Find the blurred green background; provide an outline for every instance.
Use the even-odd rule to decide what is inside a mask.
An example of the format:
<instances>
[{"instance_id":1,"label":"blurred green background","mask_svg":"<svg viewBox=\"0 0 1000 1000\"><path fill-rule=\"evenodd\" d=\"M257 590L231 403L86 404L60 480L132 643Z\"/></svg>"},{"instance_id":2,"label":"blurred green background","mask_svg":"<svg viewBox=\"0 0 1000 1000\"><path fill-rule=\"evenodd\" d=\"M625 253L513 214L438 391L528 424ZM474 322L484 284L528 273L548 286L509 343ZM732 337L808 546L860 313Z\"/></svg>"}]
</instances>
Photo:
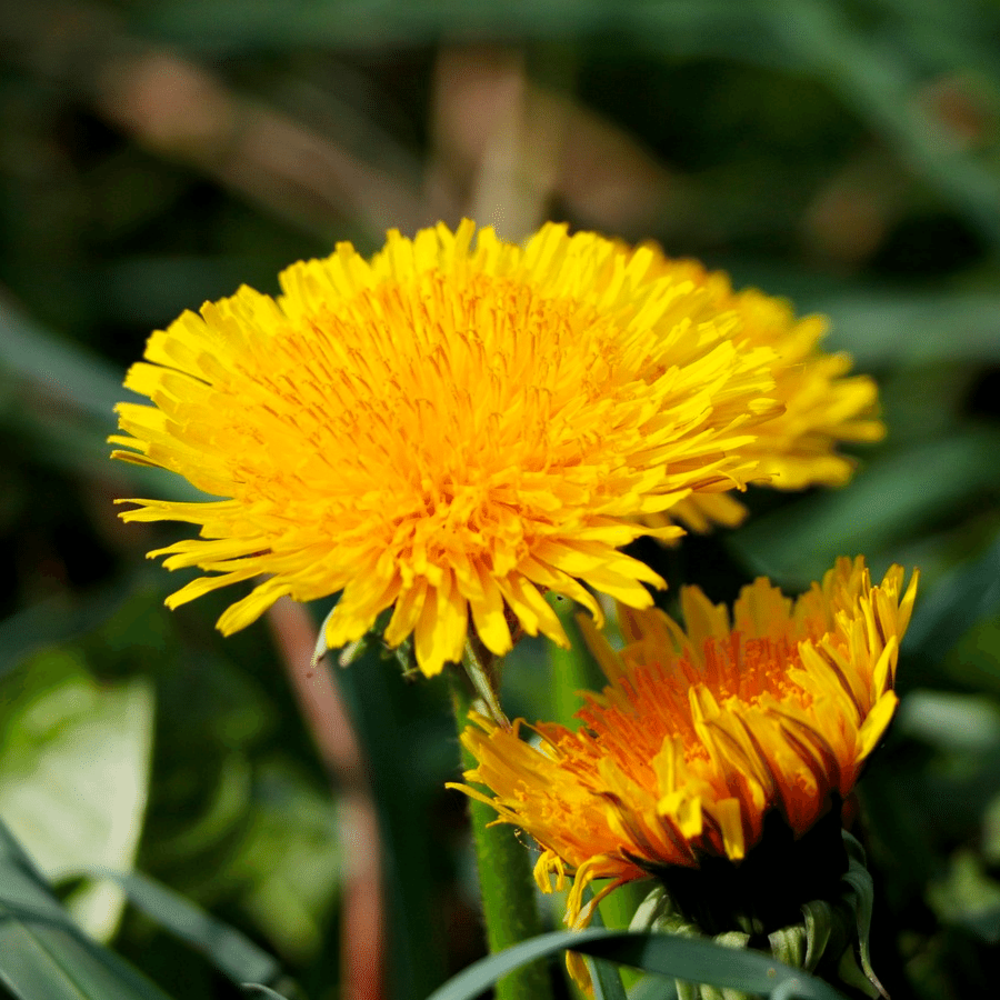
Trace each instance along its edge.
<instances>
[{"instance_id":1,"label":"blurred green background","mask_svg":"<svg viewBox=\"0 0 1000 1000\"><path fill-rule=\"evenodd\" d=\"M721 601L762 571L794 591L820 575L838 554L865 553L878 574L894 561L921 566L925 581L900 666L901 716L864 780L862 821L878 889L873 942L876 968L895 1000L989 995L997 986L1000 919L1000 4L995 0L398 0L186 0L37 3L0 8L0 540L5 568L0 596L0 814L88 928L183 1000L241 995L222 973L105 884L80 880L82 869L137 867L248 934L312 1000L366 996L356 977L374 932L363 916L375 848L368 784L373 785L389 883L390 993L417 999L482 951L462 800L441 788L456 773L457 750L439 684L403 682L392 662L339 673L363 749L325 716L313 740L295 699L326 696L292 668L305 623L280 615L225 641L212 628L230 595L214 595L169 614L161 600L184 581L144 562L144 551L183 536L183 528L119 524L113 497L182 495L183 483L106 460L122 376L152 330L245 282L272 293L280 268L350 238L366 254L381 245L386 227L415 228L468 215L517 240L546 218L664 247L833 318L828 347L852 351L858 369L879 377L889 438L862 453L856 481L844 491L751 495L748 526L666 550L639 548L676 585L696 581ZM544 646L527 644L508 673L510 705L534 718L566 711L564 695L552 696Z\"/></svg>"}]
</instances>

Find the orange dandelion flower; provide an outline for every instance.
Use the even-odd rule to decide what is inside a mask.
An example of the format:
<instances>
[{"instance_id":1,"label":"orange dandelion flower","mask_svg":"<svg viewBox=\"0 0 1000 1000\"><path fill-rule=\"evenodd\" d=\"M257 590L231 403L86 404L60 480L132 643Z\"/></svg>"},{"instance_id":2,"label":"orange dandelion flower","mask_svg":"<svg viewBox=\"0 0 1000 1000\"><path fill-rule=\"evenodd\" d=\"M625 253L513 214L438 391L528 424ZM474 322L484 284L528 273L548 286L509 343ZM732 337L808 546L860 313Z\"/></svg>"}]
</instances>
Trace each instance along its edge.
<instances>
[{"instance_id":1,"label":"orange dandelion flower","mask_svg":"<svg viewBox=\"0 0 1000 1000\"><path fill-rule=\"evenodd\" d=\"M762 578L744 588L730 615L694 587L683 589L684 629L658 609L623 614L627 644L618 654L591 628L591 644L610 683L601 694L588 694L576 733L556 724L537 724L538 746L521 739L518 730L478 716L462 738L479 765L463 776L492 794L466 785L452 785L495 808L501 821L519 826L542 846L535 877L545 892L574 874L566 922L585 927L598 899L624 882L727 862L733 873L762 839L765 823L776 817L799 839L828 812L833 798L848 796L898 705L893 686L899 643L908 625L916 590L917 574L903 593L903 569L894 565L877 587L861 559L841 559L820 584L793 602ZM583 892L594 878L614 881L584 908Z\"/></svg>"},{"instance_id":2,"label":"orange dandelion flower","mask_svg":"<svg viewBox=\"0 0 1000 1000\"><path fill-rule=\"evenodd\" d=\"M780 408L770 396L774 353L768 346L737 348L730 329L741 320L729 307L720 310L706 287L672 278L653 249L628 250L593 234L568 234L565 226L547 224L522 247L508 244L466 222L453 233L441 224L408 239L394 232L370 262L342 243L330 258L297 263L281 274L282 295L275 299L246 287L151 335L143 361L129 371L125 385L153 404L120 403L116 458L172 470L212 497L201 503L135 499L124 520L176 520L199 525L199 536L155 551L170 569L196 567L206 572L167 599L171 608L228 584L265 577L218 620L226 634L252 623L282 594L304 601L341 594L323 632L331 649L360 638L385 608L394 608L384 639L393 646L413 634L417 664L429 675L461 657L470 618L485 647L500 656L512 647L511 624L566 645L566 635L542 593L565 594L601 617L589 587L637 608L652 604L645 585L664 586L658 574L618 550L639 536L677 537L677 526L652 527L639 519L668 510L693 492L742 488L759 463L747 454L761 422Z\"/></svg>"}]
</instances>

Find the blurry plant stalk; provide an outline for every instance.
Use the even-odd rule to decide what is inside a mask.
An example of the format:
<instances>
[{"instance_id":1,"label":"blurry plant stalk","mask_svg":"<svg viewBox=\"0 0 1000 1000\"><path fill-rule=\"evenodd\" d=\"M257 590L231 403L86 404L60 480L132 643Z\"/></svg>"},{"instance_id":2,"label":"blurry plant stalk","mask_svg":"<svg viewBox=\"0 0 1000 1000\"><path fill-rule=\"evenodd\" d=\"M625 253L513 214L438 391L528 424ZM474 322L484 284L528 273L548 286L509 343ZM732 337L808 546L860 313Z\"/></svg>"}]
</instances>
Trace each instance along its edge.
<instances>
[{"instance_id":1,"label":"blurry plant stalk","mask_svg":"<svg viewBox=\"0 0 1000 1000\"><path fill-rule=\"evenodd\" d=\"M346 853L341 951L343 971L341 986L345 1000L379 1000L385 996L385 952L387 926L384 910L384 875L381 864L377 810L360 740L336 684L328 671L316 668L316 657L309 658L315 644L315 628L306 607L286 598L275 603L266 614L281 659L308 730L330 779L340 798L341 841Z\"/></svg>"}]
</instances>

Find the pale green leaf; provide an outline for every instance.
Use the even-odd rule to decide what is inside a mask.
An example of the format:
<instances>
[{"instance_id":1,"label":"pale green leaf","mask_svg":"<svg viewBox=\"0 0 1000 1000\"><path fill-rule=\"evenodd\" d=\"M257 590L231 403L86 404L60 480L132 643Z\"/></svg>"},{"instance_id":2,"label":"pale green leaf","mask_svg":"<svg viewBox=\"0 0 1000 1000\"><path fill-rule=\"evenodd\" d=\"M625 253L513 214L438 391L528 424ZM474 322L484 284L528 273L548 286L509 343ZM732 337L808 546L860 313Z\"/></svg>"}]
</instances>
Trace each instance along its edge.
<instances>
[{"instance_id":1,"label":"pale green leaf","mask_svg":"<svg viewBox=\"0 0 1000 1000\"><path fill-rule=\"evenodd\" d=\"M0 812L16 837L31 846L32 856L48 879L59 880L94 865L128 870L134 861L147 798L153 719L153 694L146 681L134 680L113 685L98 685L72 653L51 651L37 656L30 665L25 688L4 710L4 732L0 748ZM116 928L124 902L120 889L107 884L85 886L71 896L67 905L82 927L99 939L107 940ZM7 679L8 690L21 678L16 675Z\"/></svg>"}]
</instances>

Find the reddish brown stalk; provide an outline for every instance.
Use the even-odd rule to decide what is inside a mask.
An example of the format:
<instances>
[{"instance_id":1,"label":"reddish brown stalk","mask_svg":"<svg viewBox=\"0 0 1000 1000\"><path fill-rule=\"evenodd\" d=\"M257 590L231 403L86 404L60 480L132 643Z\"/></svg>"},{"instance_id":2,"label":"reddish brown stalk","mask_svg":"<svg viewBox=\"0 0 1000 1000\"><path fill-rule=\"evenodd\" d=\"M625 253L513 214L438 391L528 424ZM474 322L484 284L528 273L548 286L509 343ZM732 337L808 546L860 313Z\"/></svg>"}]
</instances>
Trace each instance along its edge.
<instances>
[{"instance_id":1,"label":"reddish brown stalk","mask_svg":"<svg viewBox=\"0 0 1000 1000\"><path fill-rule=\"evenodd\" d=\"M360 745L335 683L325 668L310 667L316 639L316 626L303 606L283 597L268 612L269 624L303 717L338 796L344 865L341 945L343 977L341 996L346 1000L382 1000L385 996L385 921L376 812Z\"/></svg>"}]
</instances>

